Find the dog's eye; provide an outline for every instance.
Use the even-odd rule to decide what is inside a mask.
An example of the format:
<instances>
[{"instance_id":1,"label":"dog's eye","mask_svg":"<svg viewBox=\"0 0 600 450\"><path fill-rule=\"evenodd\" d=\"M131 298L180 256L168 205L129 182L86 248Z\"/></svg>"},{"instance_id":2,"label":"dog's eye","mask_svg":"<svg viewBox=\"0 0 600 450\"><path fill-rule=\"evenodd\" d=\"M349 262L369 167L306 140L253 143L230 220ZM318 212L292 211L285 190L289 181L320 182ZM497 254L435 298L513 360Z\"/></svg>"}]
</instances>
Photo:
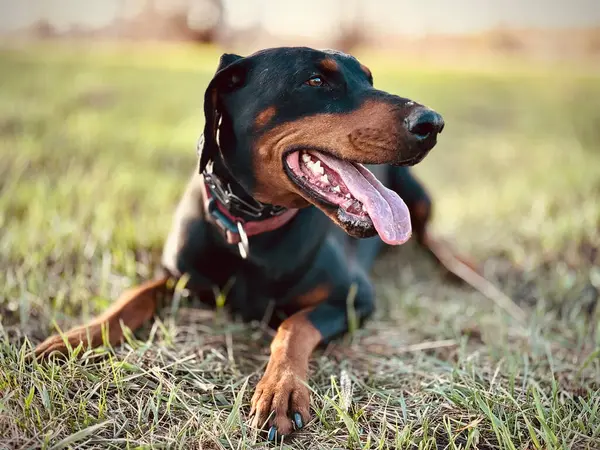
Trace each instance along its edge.
<instances>
[{"instance_id":1,"label":"dog's eye","mask_svg":"<svg viewBox=\"0 0 600 450\"><path fill-rule=\"evenodd\" d=\"M323 79L319 76L313 76L305 83L312 87L319 87L323 86L324 82Z\"/></svg>"}]
</instances>

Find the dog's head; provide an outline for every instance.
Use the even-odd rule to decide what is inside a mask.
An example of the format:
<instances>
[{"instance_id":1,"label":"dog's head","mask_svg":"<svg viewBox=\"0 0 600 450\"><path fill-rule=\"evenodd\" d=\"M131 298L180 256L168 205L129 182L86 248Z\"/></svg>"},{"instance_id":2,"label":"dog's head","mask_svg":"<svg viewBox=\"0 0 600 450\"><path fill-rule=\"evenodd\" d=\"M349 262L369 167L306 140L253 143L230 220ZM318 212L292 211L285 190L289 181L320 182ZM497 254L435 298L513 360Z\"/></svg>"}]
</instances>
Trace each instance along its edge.
<instances>
[{"instance_id":1,"label":"dog's head","mask_svg":"<svg viewBox=\"0 0 600 450\"><path fill-rule=\"evenodd\" d=\"M200 158L200 172L212 160L220 160L244 189L260 202L296 208L314 204L350 235L357 237L368 237L377 234L388 244L401 244L411 236L410 219L407 207L396 193L384 187L362 164L412 165L422 160L433 147L445 123L439 114L415 102L375 89L371 71L350 55L335 51L320 51L307 48L276 48L261 51L247 57L228 54L222 55L217 72L206 90L204 142Z\"/></svg>"}]
</instances>

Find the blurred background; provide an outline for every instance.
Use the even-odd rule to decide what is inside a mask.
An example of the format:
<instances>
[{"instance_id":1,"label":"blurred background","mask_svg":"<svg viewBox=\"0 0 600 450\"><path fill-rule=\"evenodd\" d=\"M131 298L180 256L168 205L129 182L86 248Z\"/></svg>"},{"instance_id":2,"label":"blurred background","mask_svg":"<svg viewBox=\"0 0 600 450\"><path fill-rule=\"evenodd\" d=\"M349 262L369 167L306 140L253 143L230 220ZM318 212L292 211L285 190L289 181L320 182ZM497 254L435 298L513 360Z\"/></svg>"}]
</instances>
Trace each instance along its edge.
<instances>
[{"instance_id":1,"label":"blurred background","mask_svg":"<svg viewBox=\"0 0 600 450\"><path fill-rule=\"evenodd\" d=\"M223 52L248 53L267 46L296 45L337 48L352 53L372 69L377 87L424 103L440 112L448 124L436 148L415 170L434 198L436 230L485 263L488 276L500 280L516 268L524 275L550 261L554 271L586 270L598 263L600 207L600 9L595 0L556 1L430 0L426 2L379 0L334 0L313 2L237 0L0 0L0 226L0 259L4 320L10 317L24 325L34 312L40 318L44 335L51 315L98 311L126 285L149 275L155 266L178 199L196 163L195 142L203 126L202 96ZM88 303L91 292L99 300Z\"/></svg>"},{"instance_id":2,"label":"blurred background","mask_svg":"<svg viewBox=\"0 0 600 450\"><path fill-rule=\"evenodd\" d=\"M125 288L150 277L157 266L177 201L196 166L196 142L203 127L203 95L223 52L249 53L268 46L297 45L337 48L351 53L372 70L376 87L425 104L443 114L446 126L435 148L414 170L434 198L433 230L480 263L486 277L498 285L527 316L525 325L511 320L498 305L473 290L449 283L411 241L380 260L375 268L377 317L352 339L356 344L339 359L367 384L356 383L358 428L389 437L386 448L404 447L398 439L416 442L434 436L424 448L443 448L434 440L446 432L461 439L447 446L469 448L465 440L485 448L543 448L524 431L535 432L546 448L598 448L599 325L600 271L600 8L597 0L318 0L0 0L0 362L0 448L45 448L62 439L56 449L99 433L102 445L122 447L125 437L145 448L155 443L186 448L230 448L222 438L218 445L197 443L225 429L220 423L248 373L260 374L268 352L267 335L260 330L228 324L179 303L150 326L149 339L121 346L109 361L70 362L65 370L24 363L28 350L59 328L65 330L104 310ZM311 426L299 438L329 448L348 448L353 431L327 407L327 427ZM333 377L339 375L336 352L322 356L312 383L321 397L334 396Z\"/></svg>"},{"instance_id":3,"label":"blurred background","mask_svg":"<svg viewBox=\"0 0 600 450\"><path fill-rule=\"evenodd\" d=\"M598 56L600 45L598 26L600 22L600 9L594 0L559 1L539 0L528 1L458 0L451 2L432 0L419 4L410 1L372 0L328 0L317 4L292 1L248 0L27 0L19 2L0 0L0 30L20 37L41 38L69 37L73 39L150 40L208 43L244 48L248 51L266 46L285 45L329 46L348 51L361 45L423 56L474 52L485 49L509 53L524 53L530 56L545 58L586 57Z\"/></svg>"}]
</instances>

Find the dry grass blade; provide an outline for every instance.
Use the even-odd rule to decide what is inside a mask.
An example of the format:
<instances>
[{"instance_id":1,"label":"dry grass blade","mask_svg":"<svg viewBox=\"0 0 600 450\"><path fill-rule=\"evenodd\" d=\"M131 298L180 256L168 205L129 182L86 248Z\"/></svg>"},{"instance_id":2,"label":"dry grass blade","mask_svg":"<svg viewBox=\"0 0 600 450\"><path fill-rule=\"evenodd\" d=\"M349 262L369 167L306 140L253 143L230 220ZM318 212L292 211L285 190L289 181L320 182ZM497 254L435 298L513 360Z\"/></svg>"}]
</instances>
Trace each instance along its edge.
<instances>
[{"instance_id":1,"label":"dry grass blade","mask_svg":"<svg viewBox=\"0 0 600 450\"><path fill-rule=\"evenodd\" d=\"M527 318L525 311L521 308L508 296L488 280L459 259L450 251L448 246L444 245L435 245L438 243L432 243L430 249L434 255L438 258L445 268L493 302L521 324L524 324Z\"/></svg>"},{"instance_id":2,"label":"dry grass blade","mask_svg":"<svg viewBox=\"0 0 600 450\"><path fill-rule=\"evenodd\" d=\"M70 447L74 444L79 442L89 437L93 436L100 430L112 422L108 419L107 421L94 425L88 427L74 433L63 439L56 444L51 447L50 446L50 450L59 450Z\"/></svg>"}]
</instances>

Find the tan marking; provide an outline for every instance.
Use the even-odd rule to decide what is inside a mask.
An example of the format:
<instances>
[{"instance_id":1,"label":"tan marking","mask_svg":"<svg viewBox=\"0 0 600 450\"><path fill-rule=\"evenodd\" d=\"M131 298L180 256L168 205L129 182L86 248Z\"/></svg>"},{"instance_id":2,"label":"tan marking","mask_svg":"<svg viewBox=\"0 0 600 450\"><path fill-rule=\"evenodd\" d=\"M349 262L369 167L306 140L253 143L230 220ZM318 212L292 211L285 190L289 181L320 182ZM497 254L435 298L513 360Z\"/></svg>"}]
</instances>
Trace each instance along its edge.
<instances>
[{"instance_id":1,"label":"tan marking","mask_svg":"<svg viewBox=\"0 0 600 450\"><path fill-rule=\"evenodd\" d=\"M296 305L300 308L314 307L328 298L331 292L330 286L323 284L319 284L311 290L297 297Z\"/></svg>"},{"instance_id":2,"label":"tan marking","mask_svg":"<svg viewBox=\"0 0 600 450\"><path fill-rule=\"evenodd\" d=\"M283 153L291 147L321 148L338 157L365 164L377 164L392 163L408 156L401 151L406 134L397 110L390 104L374 100L368 100L359 108L348 113L333 114L325 113L305 117L273 127L260 138L255 145L253 162L256 179L254 197L260 201L295 208L308 206L311 202L317 205L287 177L283 164ZM324 211L338 225L339 220L334 212Z\"/></svg>"},{"instance_id":3,"label":"tan marking","mask_svg":"<svg viewBox=\"0 0 600 450\"><path fill-rule=\"evenodd\" d=\"M368 67L363 64L360 64L360 67L366 75L370 78L372 78L372 73Z\"/></svg>"},{"instance_id":4,"label":"tan marking","mask_svg":"<svg viewBox=\"0 0 600 450\"><path fill-rule=\"evenodd\" d=\"M329 58L326 58L320 62L321 66L324 70L331 71L335 71L339 70L337 62L333 59Z\"/></svg>"},{"instance_id":5,"label":"tan marking","mask_svg":"<svg viewBox=\"0 0 600 450\"><path fill-rule=\"evenodd\" d=\"M157 294L166 287L168 279L167 277L154 281L148 282L136 288L127 291L102 314L87 324L72 329L66 332L64 337L72 347L76 347L82 342L93 348L103 345L102 329L107 328L108 340L111 346L120 343L123 339L123 332L121 324L133 331L137 329L146 321L152 317L157 307ZM60 335L54 335L42 342L35 350L36 356L47 357L51 352L67 353L67 347Z\"/></svg>"},{"instance_id":6,"label":"tan marking","mask_svg":"<svg viewBox=\"0 0 600 450\"><path fill-rule=\"evenodd\" d=\"M257 128L261 128L268 124L275 115L276 113L276 109L274 106L270 106L258 114L255 121L255 126L256 124Z\"/></svg>"},{"instance_id":7,"label":"tan marking","mask_svg":"<svg viewBox=\"0 0 600 450\"><path fill-rule=\"evenodd\" d=\"M288 435L293 429L291 418L296 411L300 413L305 425L310 419L310 394L305 384L307 378L309 361L313 351L322 339L320 332L314 327L307 317L308 312L312 309L305 309L286 319L279 327L271 346L271 356L263 377L257 386L251 402L251 415L253 415L253 426L259 428L273 424L277 427L278 434ZM270 418L270 423L266 423L272 410L276 414Z\"/></svg>"},{"instance_id":8,"label":"tan marking","mask_svg":"<svg viewBox=\"0 0 600 450\"><path fill-rule=\"evenodd\" d=\"M279 327L275 337L271 345L271 359L277 361L285 360L290 367L306 374L308 367L309 358L316 347L322 339L320 332L313 326L307 316L313 308L307 308L286 319Z\"/></svg>"}]
</instances>

